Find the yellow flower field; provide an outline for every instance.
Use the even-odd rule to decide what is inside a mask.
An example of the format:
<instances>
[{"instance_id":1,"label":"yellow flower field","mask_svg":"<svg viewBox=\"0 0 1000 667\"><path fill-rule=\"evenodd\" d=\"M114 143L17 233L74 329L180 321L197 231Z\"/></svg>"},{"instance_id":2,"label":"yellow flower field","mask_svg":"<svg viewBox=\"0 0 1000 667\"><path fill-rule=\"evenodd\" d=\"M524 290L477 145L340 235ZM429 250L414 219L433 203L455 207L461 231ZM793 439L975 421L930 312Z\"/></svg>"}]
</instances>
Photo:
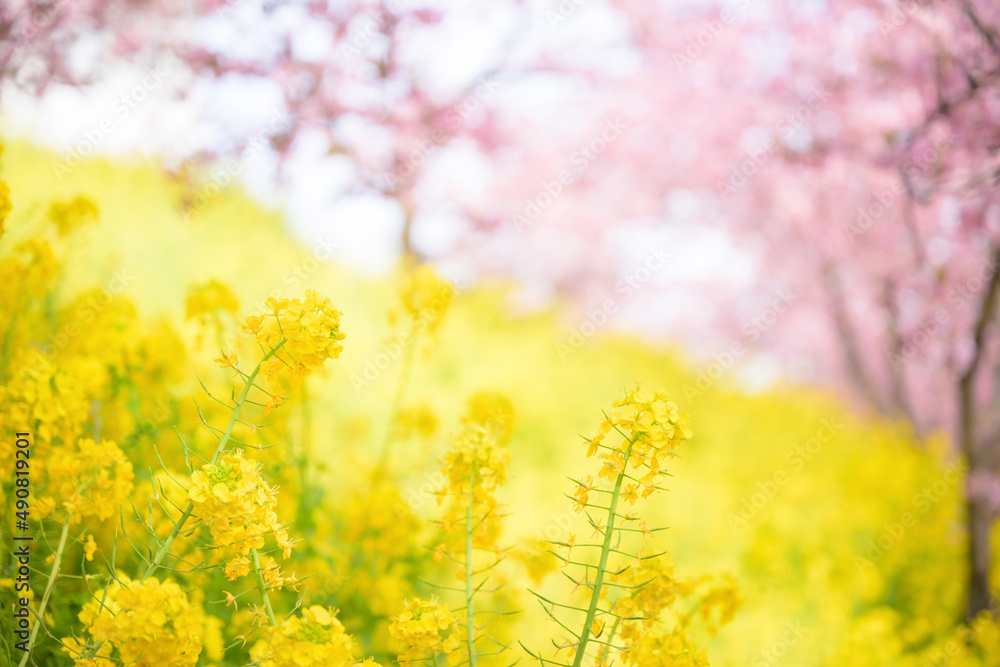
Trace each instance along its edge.
<instances>
[{"instance_id":1,"label":"yellow flower field","mask_svg":"<svg viewBox=\"0 0 1000 667\"><path fill-rule=\"evenodd\" d=\"M26 579L13 546L0 555L0 655L10 664L184 666L492 665L773 666L994 665L1000 663L1000 628L989 614L955 630L964 602L963 466L941 434L918 439L908 424L857 414L832 396L789 384L753 394L727 373L705 388L683 350L604 332L567 357L559 353L569 325L562 311L517 308L511 285L454 286L431 266L402 262L390 277L363 276L292 240L280 217L231 187L194 219L178 213L181 186L149 166L93 161L75 170L55 187L48 177L54 157L25 143L10 142L0 157L0 177L9 188L0 239L0 457L4 545L30 545Z\"/></svg>"}]
</instances>

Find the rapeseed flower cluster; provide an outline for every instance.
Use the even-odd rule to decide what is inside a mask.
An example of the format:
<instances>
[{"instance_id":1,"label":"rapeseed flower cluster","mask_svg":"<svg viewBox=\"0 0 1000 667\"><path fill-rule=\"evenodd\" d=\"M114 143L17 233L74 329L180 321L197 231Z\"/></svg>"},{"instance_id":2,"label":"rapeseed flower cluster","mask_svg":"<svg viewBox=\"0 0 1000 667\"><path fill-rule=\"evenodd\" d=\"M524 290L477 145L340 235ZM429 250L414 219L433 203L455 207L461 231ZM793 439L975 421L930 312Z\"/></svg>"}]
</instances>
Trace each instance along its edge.
<instances>
[{"instance_id":1,"label":"rapeseed flower cluster","mask_svg":"<svg viewBox=\"0 0 1000 667\"><path fill-rule=\"evenodd\" d=\"M60 236L68 235L84 224L96 222L98 215L98 208L92 200L84 196L78 196L66 202L54 202L49 206L48 217L54 224Z\"/></svg>"},{"instance_id":2,"label":"rapeseed flower cluster","mask_svg":"<svg viewBox=\"0 0 1000 667\"><path fill-rule=\"evenodd\" d=\"M9 433L29 428L39 446L46 447L53 442L71 442L89 416L89 407L80 390L79 380L60 368L36 348L29 348L13 359L5 382L0 385L0 427ZM13 456L3 455L1 465L7 465ZM8 447L9 441L0 444L0 454L6 454L3 450Z\"/></svg>"},{"instance_id":3,"label":"rapeseed flower cluster","mask_svg":"<svg viewBox=\"0 0 1000 667\"><path fill-rule=\"evenodd\" d=\"M695 609L687 614L685 618L697 617L701 622L710 636L715 636L720 628L732 622L745 600L733 575L726 574L720 577L705 576L688 584L696 597Z\"/></svg>"},{"instance_id":4,"label":"rapeseed flower cluster","mask_svg":"<svg viewBox=\"0 0 1000 667\"><path fill-rule=\"evenodd\" d=\"M218 310L235 314L239 311L239 300L226 285L216 280L212 280L204 284L192 287L188 293L185 306L186 319L190 319L215 314Z\"/></svg>"},{"instance_id":5,"label":"rapeseed flower cluster","mask_svg":"<svg viewBox=\"0 0 1000 667\"><path fill-rule=\"evenodd\" d=\"M429 600L415 599L404 601L402 611L392 621L389 627L389 632L403 647L403 652L397 657L401 665L407 667L415 661L419 661L442 654L450 666L457 664L463 659L459 649L461 642L457 621L446 605L442 604L434 597Z\"/></svg>"},{"instance_id":6,"label":"rapeseed flower cluster","mask_svg":"<svg viewBox=\"0 0 1000 667\"><path fill-rule=\"evenodd\" d=\"M346 337L340 330L340 311L334 309L329 299L312 290L307 290L304 299L268 298L264 306L270 311L264 315L250 316L242 326L245 332L254 336L265 350L272 350L281 345L281 352L267 362L265 377L270 378L286 368L294 380L301 379L320 367L326 360L338 358L343 349L340 341ZM287 361L282 355L287 355Z\"/></svg>"},{"instance_id":7,"label":"rapeseed flower cluster","mask_svg":"<svg viewBox=\"0 0 1000 667\"><path fill-rule=\"evenodd\" d=\"M253 549L263 548L266 535L273 534L285 557L290 557L292 546L287 531L279 522L275 509L278 493L261 478L259 464L237 452L221 456L219 463L205 465L191 474L188 495L194 506L194 515L209 527L215 547L234 548L240 556L233 559L226 566L227 578L232 580L249 573L249 561L245 556Z\"/></svg>"},{"instance_id":8,"label":"rapeseed flower cluster","mask_svg":"<svg viewBox=\"0 0 1000 667\"><path fill-rule=\"evenodd\" d=\"M431 266L423 264L412 269L404 280L400 295L402 309L403 313L413 329L418 330L426 329L431 334L436 332L456 294L454 286L441 278Z\"/></svg>"},{"instance_id":9,"label":"rapeseed flower cluster","mask_svg":"<svg viewBox=\"0 0 1000 667\"><path fill-rule=\"evenodd\" d=\"M642 626L650 626L655 624L664 610L672 606L679 596L685 595L687 591L686 585L678 581L676 566L665 553L654 557L640 559L638 563L619 573L612 574L611 579L619 588L628 593L617 599L615 606L615 612L626 620L622 624L621 634L623 638L636 641L642 633Z\"/></svg>"},{"instance_id":10,"label":"rapeseed flower cluster","mask_svg":"<svg viewBox=\"0 0 1000 667\"><path fill-rule=\"evenodd\" d=\"M573 667L589 663L605 666L616 652L627 665L701 666L706 663L704 650L695 648L686 630L690 616L675 606L680 598L693 595L697 582L684 582L678 578L676 568L665 552L647 555L648 543L658 531L637 513L620 509L660 489L656 480L666 474L660 460L675 455L677 448L692 436L688 418L660 391L651 391L637 385L612 404L601 423L597 435L588 440L587 458L599 453L603 464L598 476L608 487L588 476L584 481L574 480L576 487L573 497L575 511L585 513L593 533L593 541L578 541L574 532L565 539L549 543L566 551L554 552L563 565L580 574L565 576L588 596L587 604L560 602L536 593L543 608L564 629L576 633L555 644L570 656ZM729 622L742 600L730 579L723 586L712 589L694 604L713 636L718 626ZM566 622L559 620L555 612L580 614L575 632ZM529 651L532 656L545 664L546 658ZM600 495L600 501L591 498L592 493Z\"/></svg>"},{"instance_id":11,"label":"rapeseed flower cluster","mask_svg":"<svg viewBox=\"0 0 1000 667\"><path fill-rule=\"evenodd\" d=\"M645 634L622 655L623 664L633 667L708 667L707 649L698 648L689 634L680 625L670 629L660 626L656 626Z\"/></svg>"},{"instance_id":12,"label":"rapeseed flower cluster","mask_svg":"<svg viewBox=\"0 0 1000 667\"><path fill-rule=\"evenodd\" d=\"M81 438L75 447L65 447L55 448L50 455L48 475L50 486L48 500L43 501L50 507L59 506L72 515L74 523L89 517L104 522L118 516L120 507L124 504L133 488L134 473L131 463L115 443L108 441L98 443L88 438Z\"/></svg>"},{"instance_id":13,"label":"rapeseed flower cluster","mask_svg":"<svg viewBox=\"0 0 1000 667\"><path fill-rule=\"evenodd\" d=\"M347 667L355 664L359 667L380 667L372 658L356 663L352 657L354 643L332 610L318 605L314 605L301 610L301 616L291 616L277 625L264 629L264 637L253 646L250 652L251 659L261 667Z\"/></svg>"},{"instance_id":14,"label":"rapeseed flower cluster","mask_svg":"<svg viewBox=\"0 0 1000 667\"><path fill-rule=\"evenodd\" d=\"M634 469L646 468L646 474L638 479L632 478L624 485L623 498L632 505L639 497L646 498L657 490L656 481L664 472L661 468L662 460L673 455L679 446L687 443L692 436L689 414L681 414L676 404L668 400L663 392L654 392L638 386L625 392L623 397L614 403L599 427L598 434L589 440L588 457L598 453L600 449L606 450L598 455L603 462L598 477L612 481L626 470L626 463ZM611 446L604 444L606 437L616 443Z\"/></svg>"},{"instance_id":15,"label":"rapeseed flower cluster","mask_svg":"<svg viewBox=\"0 0 1000 667\"><path fill-rule=\"evenodd\" d=\"M743 601L734 579L728 575L717 581L709 576L690 580L679 580L676 566L666 553L641 559L632 566L611 574L616 589L625 592L610 604L619 618L618 631L623 644L619 652L626 664L642 665L707 665L704 649L694 649L693 641L685 629L695 617L701 622L709 636L714 636L720 627L732 622ZM690 599L691 610L685 611L674 606L682 599ZM671 616L675 623L671 629L667 616Z\"/></svg>"},{"instance_id":16,"label":"rapeseed flower cluster","mask_svg":"<svg viewBox=\"0 0 1000 667\"><path fill-rule=\"evenodd\" d=\"M505 483L510 456L502 441L505 427L502 422L467 420L461 431L455 436L451 450L445 454L442 470L447 484L438 494L439 503L450 497L452 501L441 522L442 528L446 533L453 532L459 527L464 527L467 511L470 506L474 523L471 527L474 544L480 547L493 547L496 543L501 515L498 501L495 496L496 489Z\"/></svg>"},{"instance_id":17,"label":"rapeseed flower cluster","mask_svg":"<svg viewBox=\"0 0 1000 667\"><path fill-rule=\"evenodd\" d=\"M202 650L202 632L201 611L188 600L187 596L176 582L162 582L154 577L141 581L134 581L123 575L104 589L96 592L93 599L85 605L78 617L91 637L89 645L101 647L95 652L87 644L77 639L67 640L66 651L76 658L76 667L87 667L98 664L107 664L109 659L140 667L194 667ZM83 657L90 653L95 653L97 657Z\"/></svg>"}]
</instances>

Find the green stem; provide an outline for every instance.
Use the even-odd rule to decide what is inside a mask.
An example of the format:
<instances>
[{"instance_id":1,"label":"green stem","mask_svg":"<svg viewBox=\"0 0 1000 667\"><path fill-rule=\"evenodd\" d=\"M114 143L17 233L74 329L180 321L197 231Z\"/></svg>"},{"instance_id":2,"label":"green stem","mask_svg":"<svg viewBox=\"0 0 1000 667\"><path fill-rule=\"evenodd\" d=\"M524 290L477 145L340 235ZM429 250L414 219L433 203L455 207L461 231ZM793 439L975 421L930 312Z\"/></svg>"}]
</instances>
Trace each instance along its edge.
<instances>
[{"instance_id":1,"label":"green stem","mask_svg":"<svg viewBox=\"0 0 1000 667\"><path fill-rule=\"evenodd\" d=\"M266 585L261 568L258 552L256 548L251 548L253 566L256 576L258 590L260 594L270 625L276 626L277 622L268 595Z\"/></svg>"},{"instance_id":2,"label":"green stem","mask_svg":"<svg viewBox=\"0 0 1000 667\"><path fill-rule=\"evenodd\" d=\"M39 630L43 622L44 614L56 580L58 578L61 561L67 540L71 518L71 514L67 514L61 533L58 545L46 587L38 610L36 614L36 620L28 640L27 648L18 666L24 667L27 663Z\"/></svg>"},{"instance_id":3,"label":"green stem","mask_svg":"<svg viewBox=\"0 0 1000 667\"><path fill-rule=\"evenodd\" d=\"M611 631L602 650L600 658L597 664L600 665L605 665L608 656L610 652L611 645L617 632L622 619L617 616L612 626Z\"/></svg>"},{"instance_id":4,"label":"green stem","mask_svg":"<svg viewBox=\"0 0 1000 667\"><path fill-rule=\"evenodd\" d=\"M608 510L608 516L607 525L591 598L583 628L579 637L578 646L574 660L573 667L581 667L592 630L591 630L599 604L614 533L614 524L616 516L616 509L625 475L624 467L627 466L633 443L631 440L623 458L623 470L618 474Z\"/></svg>"},{"instance_id":5,"label":"green stem","mask_svg":"<svg viewBox=\"0 0 1000 667\"><path fill-rule=\"evenodd\" d=\"M224 451L255 379L264 363L284 345L287 339L283 339L264 356L247 378L244 388L234 407L226 429L220 438L215 452L211 460L212 465L216 464ZM158 549L152 561L140 579L140 583L144 581L160 568L173 543L194 511L194 502L189 501L180 517L174 524L171 532Z\"/></svg>"},{"instance_id":6,"label":"green stem","mask_svg":"<svg viewBox=\"0 0 1000 667\"><path fill-rule=\"evenodd\" d=\"M476 663L475 638L474 603L473 598L474 594L473 577L473 536L472 532L474 487L475 473L475 463L474 461L470 479L469 497L466 514L465 574L466 614L467 640L470 667L475 667Z\"/></svg>"},{"instance_id":7,"label":"green stem","mask_svg":"<svg viewBox=\"0 0 1000 667\"><path fill-rule=\"evenodd\" d=\"M169 553L173 543L185 524L192 514L194 507L193 502L189 501L183 513L174 524L171 532L158 549L152 561L140 579L140 583L144 581L158 570L166 556Z\"/></svg>"}]
</instances>

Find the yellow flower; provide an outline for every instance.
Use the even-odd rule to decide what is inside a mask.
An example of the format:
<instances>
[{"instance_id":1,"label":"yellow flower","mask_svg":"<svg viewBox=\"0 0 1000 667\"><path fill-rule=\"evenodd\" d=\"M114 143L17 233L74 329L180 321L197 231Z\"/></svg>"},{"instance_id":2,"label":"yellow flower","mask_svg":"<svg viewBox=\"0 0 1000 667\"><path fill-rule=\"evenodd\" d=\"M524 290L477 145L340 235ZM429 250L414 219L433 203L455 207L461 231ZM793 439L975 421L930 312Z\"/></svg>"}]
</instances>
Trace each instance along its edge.
<instances>
[{"instance_id":1,"label":"yellow flower","mask_svg":"<svg viewBox=\"0 0 1000 667\"><path fill-rule=\"evenodd\" d=\"M582 512L589 502L589 492L597 488L595 484L593 484L593 476L588 476L584 482L579 482L577 488L574 494L575 500L574 508L576 512Z\"/></svg>"},{"instance_id":2,"label":"yellow flower","mask_svg":"<svg viewBox=\"0 0 1000 667\"><path fill-rule=\"evenodd\" d=\"M253 334L265 350L273 349L284 339L284 344L278 354L283 358L290 357L287 369L293 379L298 379L321 367L326 360L338 358L343 348L340 342L346 337L340 330L340 312L333 308L330 301L313 290L307 290L303 300L269 298L264 304L271 312L266 316L250 316L243 326L243 330Z\"/></svg>"},{"instance_id":3,"label":"yellow flower","mask_svg":"<svg viewBox=\"0 0 1000 667\"><path fill-rule=\"evenodd\" d=\"M186 303L186 318L190 319L205 315L209 315L219 310L235 313L240 309L238 300L229 288L216 280L212 280L207 283L189 288Z\"/></svg>"},{"instance_id":4,"label":"yellow flower","mask_svg":"<svg viewBox=\"0 0 1000 667\"><path fill-rule=\"evenodd\" d=\"M587 458L594 456L597 452L600 444L603 440L605 436L604 433L600 433L593 438L589 440L589 445L587 453Z\"/></svg>"},{"instance_id":5,"label":"yellow flower","mask_svg":"<svg viewBox=\"0 0 1000 667\"><path fill-rule=\"evenodd\" d=\"M239 363L235 351L231 351L229 354L219 358L214 359L214 362L223 368L233 368L235 372L239 370Z\"/></svg>"},{"instance_id":6,"label":"yellow flower","mask_svg":"<svg viewBox=\"0 0 1000 667\"><path fill-rule=\"evenodd\" d=\"M645 468L649 471L640 480L642 487L641 497L645 498L656 491L656 480L661 474L661 460L674 455L677 448L692 438L689 415L680 413L676 404L666 399L666 395L660 391L653 392L637 384L633 389L625 391L623 397L612 404L612 408L600 425L597 434L588 441L588 457L595 455L606 434L614 429L625 435L618 444L598 457L604 462L598 476L613 482L628 464L634 469ZM625 494L625 499L632 503L636 500L636 487L630 485Z\"/></svg>"},{"instance_id":7,"label":"yellow flower","mask_svg":"<svg viewBox=\"0 0 1000 667\"><path fill-rule=\"evenodd\" d=\"M472 415L465 418L465 426L454 438L452 449L445 454L442 471L447 481L447 486L438 492L439 502L450 496L453 500L442 520L446 532L453 532L453 528L464 524L468 508L471 504L474 518L473 539L475 545L481 547L494 547L498 536L501 514L495 495L496 489L506 482L509 453L500 441L507 433L507 421L494 421L478 422Z\"/></svg>"},{"instance_id":8,"label":"yellow flower","mask_svg":"<svg viewBox=\"0 0 1000 667\"><path fill-rule=\"evenodd\" d=\"M102 667L110 663L111 656L114 649L110 643L103 642L93 658L84 658L83 656L87 654L89 649L86 642L77 637L67 637L62 640L63 646L61 650L74 659L73 667Z\"/></svg>"},{"instance_id":9,"label":"yellow flower","mask_svg":"<svg viewBox=\"0 0 1000 667\"><path fill-rule=\"evenodd\" d=\"M495 432L499 444L506 445L512 434L514 423L514 411L511 402L503 395L492 392L480 392L469 399L467 412L464 418L464 423L478 424L488 427Z\"/></svg>"},{"instance_id":10,"label":"yellow flower","mask_svg":"<svg viewBox=\"0 0 1000 667\"><path fill-rule=\"evenodd\" d=\"M420 405L401 409L396 417L395 426L397 437L402 440L415 436L426 440L435 433L438 426L437 419L433 411L425 405Z\"/></svg>"},{"instance_id":11,"label":"yellow flower","mask_svg":"<svg viewBox=\"0 0 1000 667\"><path fill-rule=\"evenodd\" d=\"M102 522L118 515L119 509L132 490L134 476L131 464L115 443L103 440L99 445L89 438L79 439L76 447L57 448L52 452L50 468L48 472L54 495L66 510L72 513L74 522L88 517L95 517Z\"/></svg>"},{"instance_id":12,"label":"yellow flower","mask_svg":"<svg viewBox=\"0 0 1000 667\"><path fill-rule=\"evenodd\" d=\"M97 205L87 197L77 196L72 200L64 203L60 202L53 202L50 206L48 213L49 219L56 225L59 235L63 236L73 231L88 222L96 222L98 213Z\"/></svg>"},{"instance_id":13,"label":"yellow flower","mask_svg":"<svg viewBox=\"0 0 1000 667\"><path fill-rule=\"evenodd\" d=\"M316 623L323 626L331 625L333 617L328 610L318 605L315 605L303 610L302 614L304 620Z\"/></svg>"},{"instance_id":14,"label":"yellow flower","mask_svg":"<svg viewBox=\"0 0 1000 667\"><path fill-rule=\"evenodd\" d=\"M430 265L420 265L414 269L405 281L401 293L401 300L404 311L408 317L413 328L418 330L425 329L432 333L436 331L450 303L455 299L457 292L454 286L439 277Z\"/></svg>"},{"instance_id":15,"label":"yellow flower","mask_svg":"<svg viewBox=\"0 0 1000 667\"><path fill-rule=\"evenodd\" d=\"M347 667L352 664L353 641L333 612L326 608L315 605L302 610L301 617L289 617L276 626L264 627L262 638L251 648L250 657L260 667ZM367 667L379 667L369 658L361 664Z\"/></svg>"},{"instance_id":16,"label":"yellow flower","mask_svg":"<svg viewBox=\"0 0 1000 667\"><path fill-rule=\"evenodd\" d=\"M57 443L69 446L78 436L89 416L90 404L81 386L88 378L57 367L40 349L26 345L12 359L5 381L0 384L0 427L5 433L30 428L39 449L32 453L50 459L46 448ZM12 447L0 438L0 466L5 466L14 458Z\"/></svg>"},{"instance_id":17,"label":"yellow flower","mask_svg":"<svg viewBox=\"0 0 1000 667\"><path fill-rule=\"evenodd\" d=\"M107 658L116 651L121 662L139 667L160 667L164 666L189 667L196 665L202 646L202 627L200 610L191 604L180 587L174 582L162 582L153 577L139 583L122 576L105 590L97 592L94 598L84 606L78 617L95 642L105 642L102 648ZM68 645L79 647L79 643L67 641Z\"/></svg>"},{"instance_id":18,"label":"yellow flower","mask_svg":"<svg viewBox=\"0 0 1000 667\"><path fill-rule=\"evenodd\" d=\"M631 483L626 485L621 495L622 499L628 502L633 506L639 498L636 489L637 489L636 485Z\"/></svg>"},{"instance_id":19,"label":"yellow flower","mask_svg":"<svg viewBox=\"0 0 1000 667\"><path fill-rule=\"evenodd\" d=\"M84 546L85 557L87 561L93 561L93 557L97 550L97 545L94 539L93 535L88 535L87 540Z\"/></svg>"},{"instance_id":20,"label":"yellow flower","mask_svg":"<svg viewBox=\"0 0 1000 667\"><path fill-rule=\"evenodd\" d=\"M275 512L277 500L276 490L266 484L259 474L259 465L238 452L221 456L217 464L208 464L193 472L189 480L188 496L194 504L193 514L210 528L215 547L235 547L238 552L246 556L252 548L263 548L265 535L272 533L276 535L283 550L290 554L290 544ZM238 572L237 564L233 564L227 574Z\"/></svg>"},{"instance_id":21,"label":"yellow flower","mask_svg":"<svg viewBox=\"0 0 1000 667\"><path fill-rule=\"evenodd\" d=\"M618 574L612 575L611 579L625 591L629 591L628 595L619 599L616 605L616 613L624 617L638 617L648 619L641 622L649 626L657 620L663 610L669 608L678 599L679 589L675 567L668 555L664 554L656 557L640 559L637 566L630 567ZM629 636L629 628L624 627L623 636ZM636 623L636 621L627 621L625 625Z\"/></svg>"},{"instance_id":22,"label":"yellow flower","mask_svg":"<svg viewBox=\"0 0 1000 667\"><path fill-rule=\"evenodd\" d=\"M669 632L658 626L646 633L636 642L632 643L622 656L624 664L636 667L708 667L707 653L705 649L698 649L681 626L676 626Z\"/></svg>"},{"instance_id":23,"label":"yellow flower","mask_svg":"<svg viewBox=\"0 0 1000 667\"><path fill-rule=\"evenodd\" d=\"M730 623L743 603L744 599L737 586L735 579L730 575L726 575L720 578L719 583L711 585L706 592L700 594L700 600L697 606L697 615L705 625L710 636L715 636L719 628Z\"/></svg>"},{"instance_id":24,"label":"yellow flower","mask_svg":"<svg viewBox=\"0 0 1000 667\"><path fill-rule=\"evenodd\" d=\"M249 316L241 328L247 333L252 334L257 334L261 330L264 320L263 314L258 316Z\"/></svg>"},{"instance_id":25,"label":"yellow flower","mask_svg":"<svg viewBox=\"0 0 1000 667\"><path fill-rule=\"evenodd\" d=\"M453 664L453 659L461 657L457 650L461 642L456 620L446 605L438 603L436 598L426 601L417 598L411 601L404 601L404 610L395 617L389 627L390 635L401 642L405 651L397 657L404 667L414 662L442 653L449 662Z\"/></svg>"},{"instance_id":26,"label":"yellow flower","mask_svg":"<svg viewBox=\"0 0 1000 667\"><path fill-rule=\"evenodd\" d=\"M248 575L250 571L250 562L248 558L244 556L237 556L227 562L224 569L224 574L228 580L233 581L241 577Z\"/></svg>"}]
</instances>

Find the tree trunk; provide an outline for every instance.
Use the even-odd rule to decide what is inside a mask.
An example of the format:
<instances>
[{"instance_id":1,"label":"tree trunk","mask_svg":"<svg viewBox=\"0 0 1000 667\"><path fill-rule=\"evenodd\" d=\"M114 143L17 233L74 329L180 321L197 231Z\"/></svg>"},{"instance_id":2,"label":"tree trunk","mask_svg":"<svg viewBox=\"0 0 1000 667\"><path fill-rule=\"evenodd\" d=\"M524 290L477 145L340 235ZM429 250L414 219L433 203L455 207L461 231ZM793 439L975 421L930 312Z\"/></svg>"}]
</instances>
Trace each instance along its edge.
<instances>
[{"instance_id":1,"label":"tree trunk","mask_svg":"<svg viewBox=\"0 0 1000 667\"><path fill-rule=\"evenodd\" d=\"M985 442L977 436L977 428L984 425L983 420L976 417L977 402L974 392L975 379L982 362L986 333L996 311L997 296L1000 291L1000 247L993 249L991 256L992 276L986 289L973 331L974 351L970 363L958 381L958 439L960 448L967 464L967 480L975 481L980 474L991 479L995 474L994 442ZM990 536L993 520L988 493L977 484L967 484L966 493L968 540L968 594L966 612L969 620L984 610L991 609L990 571L991 553Z\"/></svg>"},{"instance_id":2,"label":"tree trunk","mask_svg":"<svg viewBox=\"0 0 1000 667\"><path fill-rule=\"evenodd\" d=\"M967 620L972 620L980 611L992 610L992 598L990 588L990 568L992 557L990 539L991 528L993 523L990 508L985 498L972 497L967 500L967 526L969 537L968 556L968 593L966 613ZM970 476L975 470L970 465Z\"/></svg>"}]
</instances>

